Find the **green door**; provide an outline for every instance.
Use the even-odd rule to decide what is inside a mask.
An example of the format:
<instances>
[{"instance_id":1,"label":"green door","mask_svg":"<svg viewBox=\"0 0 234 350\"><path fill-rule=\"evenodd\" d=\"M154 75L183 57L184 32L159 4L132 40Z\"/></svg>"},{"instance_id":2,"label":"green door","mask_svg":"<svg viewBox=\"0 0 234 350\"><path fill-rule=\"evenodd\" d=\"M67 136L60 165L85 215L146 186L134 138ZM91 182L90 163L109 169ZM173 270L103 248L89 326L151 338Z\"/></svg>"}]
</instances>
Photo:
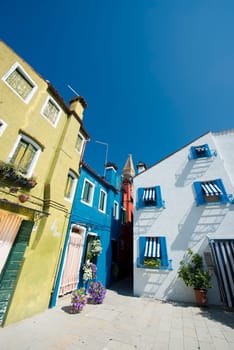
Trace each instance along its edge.
<instances>
[{"instance_id":1,"label":"green door","mask_svg":"<svg viewBox=\"0 0 234 350\"><path fill-rule=\"evenodd\" d=\"M10 304L10 300L16 285L17 277L21 267L22 261L26 247L29 241L30 236L34 223L35 222L23 220L19 230L8 257L5 265L0 276L0 325L2 325L4 320L5 315L9 304Z\"/></svg>"}]
</instances>

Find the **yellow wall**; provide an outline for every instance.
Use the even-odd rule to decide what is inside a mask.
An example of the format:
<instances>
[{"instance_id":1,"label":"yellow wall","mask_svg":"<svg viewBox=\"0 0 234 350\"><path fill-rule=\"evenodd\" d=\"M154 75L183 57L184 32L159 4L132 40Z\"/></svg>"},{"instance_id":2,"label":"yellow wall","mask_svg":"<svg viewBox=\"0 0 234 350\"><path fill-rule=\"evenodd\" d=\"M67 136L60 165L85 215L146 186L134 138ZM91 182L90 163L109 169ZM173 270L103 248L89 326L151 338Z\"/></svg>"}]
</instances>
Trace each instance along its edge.
<instances>
[{"instance_id":1,"label":"yellow wall","mask_svg":"<svg viewBox=\"0 0 234 350\"><path fill-rule=\"evenodd\" d=\"M40 210L48 210L48 217L42 215L35 225L35 230L32 231L30 241L25 253L24 259L12 301L9 307L4 325L12 323L41 311L48 307L65 238L72 203L64 199L64 192L68 170L73 170L79 177L79 169L80 155L75 149L76 138L81 125L79 119L73 114L68 112L66 108L54 97L46 82L25 62L0 40L0 88L1 92L0 105L0 118L8 124L7 128L0 138L0 160L6 161L13 146L20 130L39 142L43 147L43 151L40 155L34 171L37 179L37 186L30 191L30 200L24 205ZM21 65L37 85L38 89L28 104L25 103L3 82L2 78L16 61ZM55 129L40 113L49 93L62 109L62 115ZM17 194L8 194L5 187L5 193L0 192L0 197L19 204ZM45 198L48 205L43 207Z\"/></svg>"}]
</instances>

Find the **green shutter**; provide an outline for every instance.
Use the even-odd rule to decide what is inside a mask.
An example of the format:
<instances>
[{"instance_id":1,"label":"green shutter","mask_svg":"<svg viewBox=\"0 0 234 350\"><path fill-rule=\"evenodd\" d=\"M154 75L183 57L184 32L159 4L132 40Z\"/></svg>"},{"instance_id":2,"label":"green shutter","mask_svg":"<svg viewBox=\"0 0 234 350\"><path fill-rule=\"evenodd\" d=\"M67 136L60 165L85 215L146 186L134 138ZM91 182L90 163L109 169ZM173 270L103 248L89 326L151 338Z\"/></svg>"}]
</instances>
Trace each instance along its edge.
<instances>
[{"instance_id":1,"label":"green shutter","mask_svg":"<svg viewBox=\"0 0 234 350\"><path fill-rule=\"evenodd\" d=\"M23 258L26 247L29 241L30 236L34 223L35 222L29 221L22 221L21 225L8 257L7 261L0 276L0 324L2 324L9 304L10 304L10 300L16 285L17 278L19 273Z\"/></svg>"}]
</instances>

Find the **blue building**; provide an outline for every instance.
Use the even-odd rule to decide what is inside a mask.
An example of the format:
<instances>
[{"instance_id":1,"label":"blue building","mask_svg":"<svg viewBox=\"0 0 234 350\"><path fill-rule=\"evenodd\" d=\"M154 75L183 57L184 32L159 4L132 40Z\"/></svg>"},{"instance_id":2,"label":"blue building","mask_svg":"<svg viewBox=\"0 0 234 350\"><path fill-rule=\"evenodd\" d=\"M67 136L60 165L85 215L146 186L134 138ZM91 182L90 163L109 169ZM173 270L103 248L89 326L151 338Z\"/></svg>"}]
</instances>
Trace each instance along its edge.
<instances>
[{"instance_id":1,"label":"blue building","mask_svg":"<svg viewBox=\"0 0 234 350\"><path fill-rule=\"evenodd\" d=\"M117 166L113 163L107 163L105 169L105 174L103 177L99 175L88 165L83 161L80 170L80 176L75 195L62 256L57 279L51 303L51 307L56 304L57 297L66 294L83 285L83 267L86 262L91 260L97 267L97 280L102 282L104 286L108 286L111 280L111 272L117 264L118 256L118 241L121 231L121 211L122 195L121 190L122 178L117 172ZM97 250L101 246L101 253L91 257L90 253L96 246Z\"/></svg>"}]
</instances>

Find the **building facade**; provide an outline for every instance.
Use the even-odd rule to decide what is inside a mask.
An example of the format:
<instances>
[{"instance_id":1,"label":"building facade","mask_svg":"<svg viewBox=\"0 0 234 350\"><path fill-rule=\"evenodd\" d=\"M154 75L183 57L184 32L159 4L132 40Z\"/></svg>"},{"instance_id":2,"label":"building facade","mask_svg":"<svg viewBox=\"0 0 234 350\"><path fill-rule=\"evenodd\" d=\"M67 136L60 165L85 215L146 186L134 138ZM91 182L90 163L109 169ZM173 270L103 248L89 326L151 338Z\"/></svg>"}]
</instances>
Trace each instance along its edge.
<instances>
[{"instance_id":1,"label":"building facade","mask_svg":"<svg viewBox=\"0 0 234 350\"><path fill-rule=\"evenodd\" d=\"M107 287L110 283L112 277L113 267L116 262L117 256L118 239L120 234L121 220L121 176L117 174L117 169L116 165L110 162L106 164L105 173L105 177L100 176L88 165L84 162L82 162L79 181L75 195L64 248L63 255L55 290L52 300L51 306L55 306L58 297L71 292L79 287L86 286L83 282L83 265L90 261L97 265L97 274L96 279L101 282ZM94 261L89 257L92 247L96 242L100 242L102 251L101 254L95 257Z\"/></svg>"},{"instance_id":2,"label":"building facade","mask_svg":"<svg viewBox=\"0 0 234 350\"><path fill-rule=\"evenodd\" d=\"M184 285L183 281L178 278L178 271L181 261L186 256L188 248L202 255L206 269L212 274L212 287L208 292L209 303L234 307L234 287L233 283L234 269L234 203L233 199L234 189L234 156L233 152L234 142L234 129L215 133L210 131L146 170L142 164L139 172L134 179L134 294L150 296L163 300L172 300L184 302L194 302L194 294L192 289Z\"/></svg>"},{"instance_id":3,"label":"building facade","mask_svg":"<svg viewBox=\"0 0 234 350\"><path fill-rule=\"evenodd\" d=\"M47 308L49 304L57 273L57 267L61 259L74 193L79 176L79 167L88 135L83 126L83 111L86 106L85 100L81 97L74 98L68 107L53 86L45 80L28 64L4 43L0 40L0 54L1 58L0 79L1 100L0 107L0 262L0 324L6 325L30 316Z\"/></svg>"}]
</instances>

